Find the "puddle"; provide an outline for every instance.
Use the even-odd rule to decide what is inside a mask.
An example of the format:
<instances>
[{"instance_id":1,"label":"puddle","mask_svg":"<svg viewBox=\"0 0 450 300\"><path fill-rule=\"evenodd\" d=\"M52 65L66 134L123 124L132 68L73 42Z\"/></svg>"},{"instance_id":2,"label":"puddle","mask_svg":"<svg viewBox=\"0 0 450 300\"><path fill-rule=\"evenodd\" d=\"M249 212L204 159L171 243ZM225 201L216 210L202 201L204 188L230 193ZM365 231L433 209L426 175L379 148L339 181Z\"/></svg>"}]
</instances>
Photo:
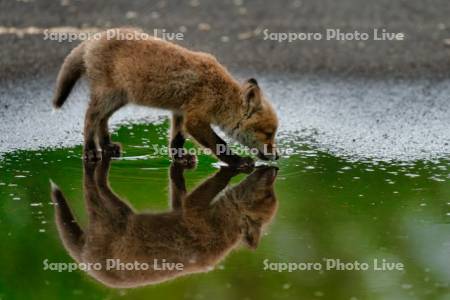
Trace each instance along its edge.
<instances>
[{"instance_id":1,"label":"puddle","mask_svg":"<svg viewBox=\"0 0 450 300\"><path fill-rule=\"evenodd\" d=\"M0 263L2 270L0 280L0 299L16 298L115 299L126 297L132 298L207 299L213 297L219 299L297 299L300 294L306 299L367 299L367 295L371 295L370 299L444 299L450 294L450 193L449 176L450 160L443 158L398 162L347 159L306 143L296 148L295 154L280 159L278 165L280 169L275 182L275 193L278 200L278 211L262 235L258 247L253 251L243 246L236 248L205 272L183 276L154 285L132 289L111 289L83 271L59 272L43 269L44 261L68 263L74 262L62 243L55 224L54 209L50 197L50 178L61 188L81 227L86 227L88 221L83 192L83 169L80 146L57 149L25 150L6 153L0 163L0 232L5 246L0 250ZM128 125L120 127L112 138L122 143L125 151L123 159L113 161L109 175L110 188L121 198L129 203L139 212L161 213L169 210L169 175L170 162L166 156L153 155L149 142L165 147L168 127L167 121L154 125ZM325 263L324 259L371 264L367 271L312 270L281 272L265 268L265 263ZM187 190L191 191L221 168L212 157L201 156L196 170L184 172ZM375 259L381 264L401 263L405 270L377 271L372 268ZM232 185L244 181L247 175L241 174L231 180Z\"/></svg>"}]
</instances>

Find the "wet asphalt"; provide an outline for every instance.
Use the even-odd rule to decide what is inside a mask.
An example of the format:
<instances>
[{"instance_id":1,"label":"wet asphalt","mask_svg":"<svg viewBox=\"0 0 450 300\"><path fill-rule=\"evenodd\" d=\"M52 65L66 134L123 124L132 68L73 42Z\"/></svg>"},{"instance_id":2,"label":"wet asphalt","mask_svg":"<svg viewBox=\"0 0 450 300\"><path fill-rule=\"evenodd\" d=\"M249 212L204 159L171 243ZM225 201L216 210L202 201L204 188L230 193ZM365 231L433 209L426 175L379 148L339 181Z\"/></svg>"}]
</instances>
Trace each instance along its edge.
<instances>
[{"instance_id":1,"label":"wet asphalt","mask_svg":"<svg viewBox=\"0 0 450 300\"><path fill-rule=\"evenodd\" d=\"M18 149L36 149L44 147L71 146L81 144L83 115L88 97L87 87L82 85L77 88L61 112L52 114L50 102L57 72L64 58L78 42L59 42L45 39L42 33L29 35L3 34L6 29L19 31L30 27L40 29L68 26L79 28L107 28L125 26L137 26L150 33L155 29L164 30L169 33L183 33L183 39L177 43L193 49L212 53L239 78L254 77L260 80L264 90L280 113L283 139L294 143L310 141L314 146L337 155L364 158L411 160L447 157L450 152L449 121L450 102L448 98L450 66L450 6L443 0L428 2L415 0L411 1L305 0L273 1L239 0L212 1L200 0L176 1L148 1L26 0L0 0L0 150L0 154ZM161 113L139 109L122 110L112 121L114 125L127 121L138 122L153 122ZM266 40L266 33L322 33L322 40L286 41ZM344 33L360 32L369 34L369 40L326 40L326 29L339 29ZM405 34L403 41L381 41L373 39L373 29Z\"/></svg>"}]
</instances>

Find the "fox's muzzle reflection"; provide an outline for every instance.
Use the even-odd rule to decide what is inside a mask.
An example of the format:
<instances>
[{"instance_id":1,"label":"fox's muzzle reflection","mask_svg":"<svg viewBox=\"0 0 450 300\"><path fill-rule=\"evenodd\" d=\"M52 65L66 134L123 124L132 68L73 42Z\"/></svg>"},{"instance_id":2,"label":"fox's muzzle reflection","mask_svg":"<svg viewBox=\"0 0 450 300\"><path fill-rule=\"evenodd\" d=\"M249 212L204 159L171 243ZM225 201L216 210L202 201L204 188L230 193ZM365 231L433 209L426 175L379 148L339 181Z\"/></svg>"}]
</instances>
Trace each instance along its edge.
<instances>
[{"instance_id":1,"label":"fox's muzzle reflection","mask_svg":"<svg viewBox=\"0 0 450 300\"><path fill-rule=\"evenodd\" d=\"M93 277L106 285L113 287L135 287L164 281L189 273L205 272L211 269L233 249L242 242L251 248L257 248L263 227L271 221L277 209L277 200L273 190L273 184L277 175L277 169L273 167L258 168L237 185L228 187L229 180L239 172L234 169L222 168L188 194L186 190L182 166L175 163L170 166L170 187L171 211L163 213L137 213L110 189L108 179L110 160L106 158L100 162L94 163L84 162L84 187L86 206L89 222L84 230L77 223L62 193L57 186L52 186L52 198L55 204L55 217L60 237L69 254L79 263L95 263L102 268L86 271Z\"/></svg>"}]
</instances>

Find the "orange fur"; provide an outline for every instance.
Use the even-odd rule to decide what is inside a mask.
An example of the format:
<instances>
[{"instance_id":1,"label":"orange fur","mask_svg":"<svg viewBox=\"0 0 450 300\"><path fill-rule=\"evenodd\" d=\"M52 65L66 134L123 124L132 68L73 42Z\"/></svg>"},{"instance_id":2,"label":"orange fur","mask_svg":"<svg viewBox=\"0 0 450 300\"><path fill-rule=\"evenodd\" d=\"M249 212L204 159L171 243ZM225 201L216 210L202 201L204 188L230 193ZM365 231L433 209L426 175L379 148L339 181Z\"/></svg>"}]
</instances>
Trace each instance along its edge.
<instances>
[{"instance_id":1,"label":"orange fur","mask_svg":"<svg viewBox=\"0 0 450 300\"><path fill-rule=\"evenodd\" d=\"M84 188L87 212L89 220L88 225L84 230L77 224L61 191L54 185L52 189L52 198L55 204L55 220L63 244L72 257L79 263L101 263L101 270L90 270L89 274L106 285L114 287L135 287L159 282L190 273L205 272L211 269L242 241L251 248L256 248L260 240L262 227L268 224L276 213L277 201L272 187L276 176L276 169L272 167L257 170L235 186L227 187L231 178L238 173L235 169L223 168L196 188L191 193L187 193L184 182L183 167L176 163L172 164L170 170L172 211L160 213L136 213L110 189L107 177L111 160L107 158L100 163L85 163ZM106 259L117 259L125 263L139 262L152 264L155 259L161 262L163 258L169 263L182 263L183 270L106 270Z\"/></svg>"},{"instance_id":2,"label":"orange fur","mask_svg":"<svg viewBox=\"0 0 450 300\"><path fill-rule=\"evenodd\" d=\"M191 51L175 44L149 36L145 40L141 39L124 40L117 38L108 38L108 32L125 33L137 33L135 29L112 29L100 34L100 38L86 41L73 50L66 59L59 73L54 101L55 108L63 104L75 82L82 73L86 73L91 91L91 100L85 117L85 154L88 159L98 159L96 150L99 146L104 151L118 154L120 149L110 141L107 123L110 116L117 110L129 103L154 107L170 110L178 121L172 130L171 147L181 148L188 133L201 144L210 149L222 160L233 166L245 166L253 163L251 159L231 154L217 153L218 145L227 145L210 127L216 125L230 136L247 146L258 149L262 159L276 159L275 136L278 124L276 113L270 104L263 95L256 81L252 78L241 86L213 56L205 53Z\"/></svg>"}]
</instances>

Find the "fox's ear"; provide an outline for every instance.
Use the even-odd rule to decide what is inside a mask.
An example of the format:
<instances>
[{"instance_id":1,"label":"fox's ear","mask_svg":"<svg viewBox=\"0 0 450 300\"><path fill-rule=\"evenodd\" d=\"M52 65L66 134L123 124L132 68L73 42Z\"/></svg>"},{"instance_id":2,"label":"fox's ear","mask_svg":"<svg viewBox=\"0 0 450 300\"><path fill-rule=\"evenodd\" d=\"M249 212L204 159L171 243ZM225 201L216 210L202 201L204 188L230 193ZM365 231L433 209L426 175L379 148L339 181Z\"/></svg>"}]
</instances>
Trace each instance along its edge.
<instances>
[{"instance_id":1,"label":"fox's ear","mask_svg":"<svg viewBox=\"0 0 450 300\"><path fill-rule=\"evenodd\" d=\"M260 239L261 233L261 224L258 224L260 223L254 221L247 217L245 221L245 225L244 234L243 238L245 243L249 248L254 250L258 247Z\"/></svg>"},{"instance_id":2,"label":"fox's ear","mask_svg":"<svg viewBox=\"0 0 450 300\"><path fill-rule=\"evenodd\" d=\"M250 84L252 84L258 86L258 84L256 80L257 79L251 78L246 81Z\"/></svg>"},{"instance_id":3,"label":"fox's ear","mask_svg":"<svg viewBox=\"0 0 450 300\"><path fill-rule=\"evenodd\" d=\"M248 113L252 112L256 110L260 107L261 103L261 92L257 82L254 78L248 79L244 87L244 101L248 108Z\"/></svg>"}]
</instances>

